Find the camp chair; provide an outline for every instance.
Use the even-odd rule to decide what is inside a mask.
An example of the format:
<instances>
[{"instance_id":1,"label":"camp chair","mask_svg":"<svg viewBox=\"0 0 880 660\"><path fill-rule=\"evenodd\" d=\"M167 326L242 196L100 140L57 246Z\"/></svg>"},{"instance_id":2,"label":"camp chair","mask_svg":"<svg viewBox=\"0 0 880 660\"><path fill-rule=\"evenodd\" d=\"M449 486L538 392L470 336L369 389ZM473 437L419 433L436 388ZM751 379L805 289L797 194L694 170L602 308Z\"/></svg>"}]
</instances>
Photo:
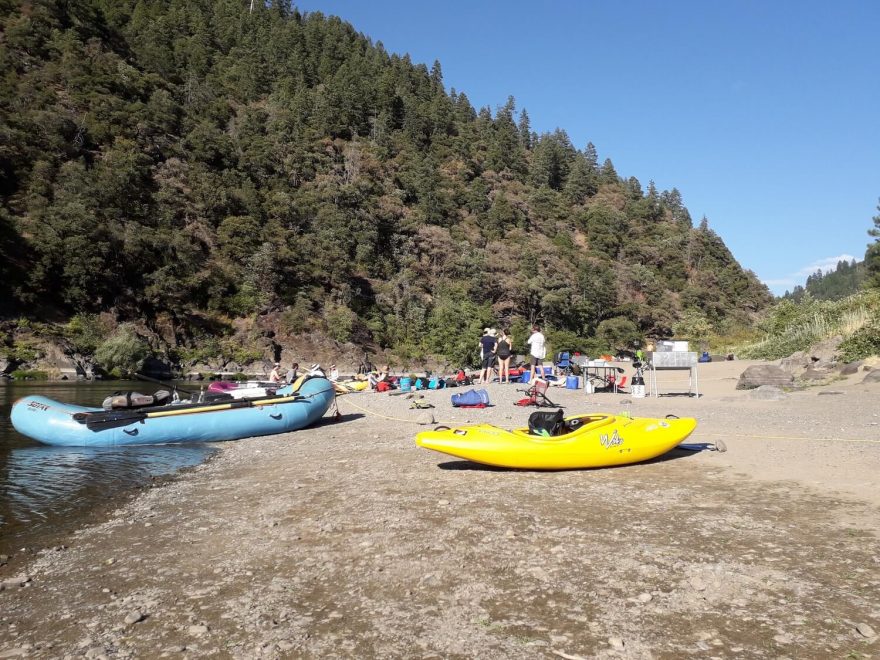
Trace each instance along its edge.
<instances>
[{"instance_id":1,"label":"camp chair","mask_svg":"<svg viewBox=\"0 0 880 660\"><path fill-rule=\"evenodd\" d=\"M627 393L624 389L627 384L628 376L624 375L619 380L616 385L616 390L617 392L626 394Z\"/></svg>"},{"instance_id":2,"label":"camp chair","mask_svg":"<svg viewBox=\"0 0 880 660\"><path fill-rule=\"evenodd\" d=\"M555 365L559 373L566 375L570 375L572 365L570 352L566 351L557 354L556 365Z\"/></svg>"},{"instance_id":3,"label":"camp chair","mask_svg":"<svg viewBox=\"0 0 880 660\"><path fill-rule=\"evenodd\" d=\"M515 402L515 405L544 407L542 406L553 407L559 407L547 398L546 393L549 383L542 379L536 378L529 389L525 390L517 390L526 394L528 396Z\"/></svg>"}]
</instances>

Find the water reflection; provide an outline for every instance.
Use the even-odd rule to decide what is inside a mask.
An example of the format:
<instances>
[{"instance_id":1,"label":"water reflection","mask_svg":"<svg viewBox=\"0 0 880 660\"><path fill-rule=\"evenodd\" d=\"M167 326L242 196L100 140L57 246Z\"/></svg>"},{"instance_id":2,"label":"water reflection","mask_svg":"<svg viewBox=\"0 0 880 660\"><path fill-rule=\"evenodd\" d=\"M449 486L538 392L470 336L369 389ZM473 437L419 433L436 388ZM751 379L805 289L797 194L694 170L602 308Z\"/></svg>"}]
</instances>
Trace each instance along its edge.
<instances>
[{"instance_id":1,"label":"water reflection","mask_svg":"<svg viewBox=\"0 0 880 660\"><path fill-rule=\"evenodd\" d=\"M156 388L139 383L108 382L97 384L8 384L0 387L0 555L26 545L48 542L79 526L84 516L100 504L108 503L126 491L149 482L153 477L173 474L180 469L200 464L217 448L200 444L91 448L43 446L16 433L9 422L9 413L14 400L32 393L39 393L67 402L95 405L112 391L128 389L151 393Z\"/></svg>"},{"instance_id":2,"label":"water reflection","mask_svg":"<svg viewBox=\"0 0 880 660\"><path fill-rule=\"evenodd\" d=\"M106 501L135 485L149 482L151 477L171 474L182 468L198 465L214 450L210 446L195 444L176 446L150 446L122 448L89 448L35 447L14 449L9 454L0 477L0 524L3 530L3 545L24 533L40 536L55 531L57 524L75 514L93 507L97 502Z\"/></svg>"}]
</instances>

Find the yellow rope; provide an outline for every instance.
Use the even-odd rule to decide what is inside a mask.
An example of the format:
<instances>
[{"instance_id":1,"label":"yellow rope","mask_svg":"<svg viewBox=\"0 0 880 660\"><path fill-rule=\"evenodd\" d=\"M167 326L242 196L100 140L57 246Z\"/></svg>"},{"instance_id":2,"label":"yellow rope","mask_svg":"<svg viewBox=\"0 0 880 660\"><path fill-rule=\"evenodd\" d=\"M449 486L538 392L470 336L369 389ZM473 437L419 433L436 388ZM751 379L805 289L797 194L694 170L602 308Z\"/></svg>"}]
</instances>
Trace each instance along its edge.
<instances>
[{"instance_id":1,"label":"yellow rope","mask_svg":"<svg viewBox=\"0 0 880 660\"><path fill-rule=\"evenodd\" d=\"M717 437L728 437L745 438L769 440L817 441L842 442L880 444L880 440L870 439L835 438L813 437L781 436L750 434L718 433L709 433L702 434Z\"/></svg>"},{"instance_id":2,"label":"yellow rope","mask_svg":"<svg viewBox=\"0 0 880 660\"><path fill-rule=\"evenodd\" d=\"M425 424L416 420L388 416L362 407L356 404L348 397L345 401L362 411L368 414L388 420L393 421L397 421L423 425ZM435 420L434 424L444 424L441 422L436 422Z\"/></svg>"},{"instance_id":3,"label":"yellow rope","mask_svg":"<svg viewBox=\"0 0 880 660\"><path fill-rule=\"evenodd\" d=\"M836 438L817 438L790 436L777 436L769 435L698 432L701 434L715 437L730 438L730 437L771 440L814 441L849 442L858 443L880 444L880 440L866 439ZM350 397L344 400L365 413L387 420L418 424L423 423L415 420L389 416L361 407L352 401ZM435 421L434 424L443 424L445 423Z\"/></svg>"}]
</instances>

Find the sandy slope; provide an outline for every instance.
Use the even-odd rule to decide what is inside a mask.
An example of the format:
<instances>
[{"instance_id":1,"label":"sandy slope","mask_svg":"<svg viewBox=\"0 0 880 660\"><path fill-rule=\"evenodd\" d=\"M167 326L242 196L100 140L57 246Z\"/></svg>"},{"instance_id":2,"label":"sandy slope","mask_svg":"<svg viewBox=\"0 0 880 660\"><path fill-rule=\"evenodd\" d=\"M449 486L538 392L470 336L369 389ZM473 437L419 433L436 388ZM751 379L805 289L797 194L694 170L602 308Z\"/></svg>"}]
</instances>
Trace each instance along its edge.
<instances>
[{"instance_id":1,"label":"sandy slope","mask_svg":"<svg viewBox=\"0 0 880 660\"><path fill-rule=\"evenodd\" d=\"M0 657L470 657L493 658L580 657L681 658L876 657L880 652L880 600L877 476L880 472L880 384L862 385L862 373L833 385L791 394L783 401L759 401L733 388L747 362L728 362L700 367L701 399L678 396L632 400L629 396L554 390L551 396L571 411L629 411L638 416L696 416L700 423L689 443L725 442L727 453L676 451L652 463L605 470L544 473L488 469L414 447L417 416L406 398L364 393L339 399L344 421L284 436L226 444L216 460L125 505L105 523L79 532L14 575L31 581L0 592ZM492 409L452 410L448 392L425 393L437 422L491 421L507 427L524 423L530 410L513 407L517 386L491 385ZM660 376L663 391L687 389L677 371Z\"/></svg>"}]
</instances>

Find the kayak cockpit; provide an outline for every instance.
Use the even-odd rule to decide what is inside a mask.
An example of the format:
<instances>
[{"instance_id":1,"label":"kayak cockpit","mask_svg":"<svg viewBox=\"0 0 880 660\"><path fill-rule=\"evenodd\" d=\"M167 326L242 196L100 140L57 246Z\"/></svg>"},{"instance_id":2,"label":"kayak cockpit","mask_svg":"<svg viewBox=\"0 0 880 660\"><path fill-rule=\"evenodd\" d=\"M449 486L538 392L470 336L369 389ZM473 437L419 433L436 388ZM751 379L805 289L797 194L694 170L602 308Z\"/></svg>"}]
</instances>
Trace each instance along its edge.
<instances>
[{"instance_id":1,"label":"kayak cockpit","mask_svg":"<svg viewBox=\"0 0 880 660\"><path fill-rule=\"evenodd\" d=\"M545 439L564 440L570 437L594 430L613 422L616 417L608 414L588 414L565 417L561 409L554 412L537 412L530 415L528 427L514 430L515 434L528 437L532 439L540 438Z\"/></svg>"}]
</instances>

